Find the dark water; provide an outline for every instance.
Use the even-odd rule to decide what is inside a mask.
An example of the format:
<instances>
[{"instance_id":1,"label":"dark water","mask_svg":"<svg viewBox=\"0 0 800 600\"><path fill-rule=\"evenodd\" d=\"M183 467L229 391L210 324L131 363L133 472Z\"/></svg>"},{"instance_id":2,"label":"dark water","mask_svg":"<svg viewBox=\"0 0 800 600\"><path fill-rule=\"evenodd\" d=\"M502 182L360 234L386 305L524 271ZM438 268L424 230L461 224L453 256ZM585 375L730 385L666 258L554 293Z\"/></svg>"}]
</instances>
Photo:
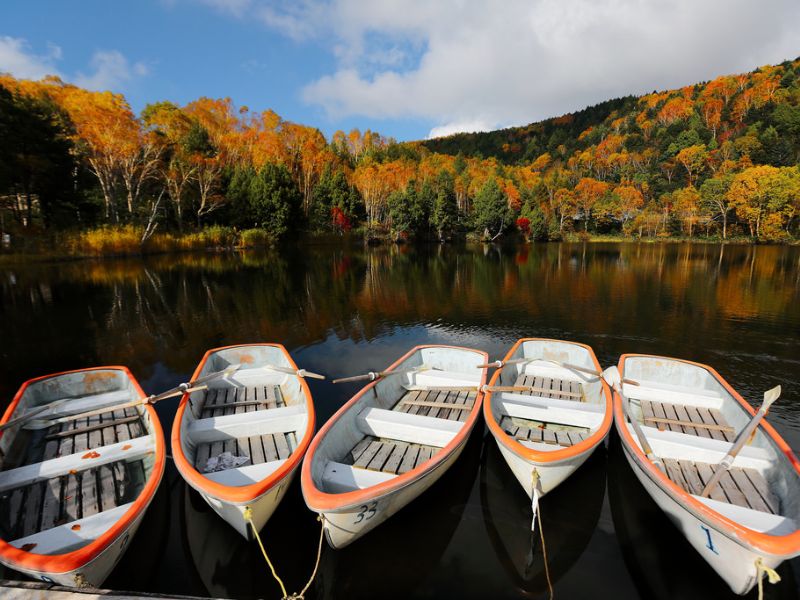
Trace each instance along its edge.
<instances>
[{"instance_id":1,"label":"dark water","mask_svg":"<svg viewBox=\"0 0 800 600\"><path fill-rule=\"evenodd\" d=\"M181 255L140 260L81 262L0 269L0 404L5 404L25 379L52 372L101 364L128 364L149 393L186 381L207 348L244 342L275 341L284 343L301 366L338 377L383 367L418 343L450 343L487 350L492 358L501 358L516 339L527 335L560 338L590 343L604 367L615 363L622 352L656 353L710 363L751 401L778 383L785 392L768 417L796 451L800 444L800 248L656 244L553 244L511 248L295 248L272 254ZM319 574L306 597L495 598L544 597L547 589L541 542L531 539L529 502L480 425L454 468L418 500L362 540L339 552L324 547ZM613 435L605 448L542 503L547 559L557 598L725 598L730 593L637 484ZM242 598L281 596L254 544L245 542L184 484L170 463L158 494L126 556L106 584L115 589ZM315 516L305 508L297 481L261 534L290 592L300 590L313 567L319 530ZM358 388L311 381L320 424ZM767 590L769 598L797 598L796 560L781 567L782 583ZM158 404L159 414L168 432L176 405Z\"/></svg>"}]
</instances>

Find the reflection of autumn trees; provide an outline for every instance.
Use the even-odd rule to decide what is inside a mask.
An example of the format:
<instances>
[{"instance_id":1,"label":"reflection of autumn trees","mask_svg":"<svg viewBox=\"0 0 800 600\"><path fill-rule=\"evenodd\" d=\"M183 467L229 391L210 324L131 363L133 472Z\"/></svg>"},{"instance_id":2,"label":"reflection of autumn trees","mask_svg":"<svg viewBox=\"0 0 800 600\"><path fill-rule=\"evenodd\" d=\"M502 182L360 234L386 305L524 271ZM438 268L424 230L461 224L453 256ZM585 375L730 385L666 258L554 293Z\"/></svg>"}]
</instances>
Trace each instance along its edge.
<instances>
[{"instance_id":1,"label":"reflection of autumn trees","mask_svg":"<svg viewBox=\"0 0 800 600\"><path fill-rule=\"evenodd\" d=\"M668 244L547 244L508 249L443 247L358 249L325 247L283 253L189 254L120 261L85 261L0 271L0 335L4 342L0 373L0 393L10 393L21 379L53 370L102 363L128 364L143 378L157 362L176 372L189 373L207 347L253 341L281 341L291 348L313 344L332 336L368 341L400 327L437 323L448 327L513 330L521 335L561 334L575 339L587 334L641 336L702 342L709 337L730 334L745 320L754 328L769 328L774 321L800 322L800 252L797 248Z\"/></svg>"}]
</instances>

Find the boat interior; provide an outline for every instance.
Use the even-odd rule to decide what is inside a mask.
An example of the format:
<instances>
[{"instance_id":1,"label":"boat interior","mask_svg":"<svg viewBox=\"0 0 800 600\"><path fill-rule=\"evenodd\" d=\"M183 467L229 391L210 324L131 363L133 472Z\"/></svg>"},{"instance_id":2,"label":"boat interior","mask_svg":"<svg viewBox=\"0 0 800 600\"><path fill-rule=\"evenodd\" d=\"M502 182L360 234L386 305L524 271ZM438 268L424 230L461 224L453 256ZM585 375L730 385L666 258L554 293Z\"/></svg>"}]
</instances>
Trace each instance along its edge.
<instances>
[{"instance_id":1,"label":"boat interior","mask_svg":"<svg viewBox=\"0 0 800 600\"><path fill-rule=\"evenodd\" d=\"M736 457L729 472L723 475L707 499L700 494L739 433L752 418L713 374L702 366L667 358L642 356L629 356L625 359L623 376L640 384L623 383L623 393L629 401L628 407L629 417L638 420L654 454L663 461L667 477L680 488L719 513L756 531L780 535L794 531L798 520L800 481L792 464L761 427ZM633 439L639 444L630 423L627 423Z\"/></svg>"},{"instance_id":2,"label":"boat interior","mask_svg":"<svg viewBox=\"0 0 800 600\"><path fill-rule=\"evenodd\" d=\"M142 491L154 468L156 442L148 414L142 406L118 408L87 417L72 418L85 412L114 406L139 399L138 391L124 370L102 369L65 374L34 382L26 388L12 418L50 404L52 408L36 416L34 420L14 426L5 431L0 441L2 464L0 471L0 535L13 546L39 554L59 554L76 550L97 538L124 514Z\"/></svg>"},{"instance_id":3,"label":"boat interior","mask_svg":"<svg viewBox=\"0 0 800 600\"><path fill-rule=\"evenodd\" d=\"M281 467L297 449L308 428L309 418L305 394L298 377L268 368L272 366L291 368L288 357L280 346L242 346L224 349L210 355L204 365L200 376L224 370L232 365L241 365L232 375L207 382L207 389L192 392L181 425L181 442L188 461L206 478L220 484L230 486L246 486L264 479ZM226 452L239 461L219 459Z\"/></svg>"},{"instance_id":4,"label":"boat interior","mask_svg":"<svg viewBox=\"0 0 800 600\"><path fill-rule=\"evenodd\" d=\"M494 386L520 388L513 391L492 392L490 406L493 417L507 435L526 447L539 451L554 451L579 443L594 433L602 424L608 407L599 376L562 366L573 365L596 371L592 353L581 345L552 340L529 340L523 342L508 360L523 361L504 365Z\"/></svg>"},{"instance_id":5,"label":"boat interior","mask_svg":"<svg viewBox=\"0 0 800 600\"><path fill-rule=\"evenodd\" d=\"M312 462L312 476L318 488L327 493L342 493L370 487L397 477L427 462L458 435L475 407L479 386L483 383L485 371L476 367L485 362L485 354L474 351L454 348L431 347L420 349L396 366L394 370L407 372L382 378L364 392L355 404L336 421L317 449Z\"/></svg>"}]
</instances>

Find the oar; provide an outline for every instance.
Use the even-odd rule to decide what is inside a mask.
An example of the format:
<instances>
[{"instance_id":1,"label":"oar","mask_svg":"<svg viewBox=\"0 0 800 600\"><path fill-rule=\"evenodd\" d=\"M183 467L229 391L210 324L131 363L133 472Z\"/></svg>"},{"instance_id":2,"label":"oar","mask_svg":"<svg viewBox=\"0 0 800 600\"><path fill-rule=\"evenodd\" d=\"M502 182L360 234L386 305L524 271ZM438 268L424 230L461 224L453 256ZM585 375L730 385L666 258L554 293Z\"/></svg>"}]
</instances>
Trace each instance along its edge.
<instances>
[{"instance_id":1,"label":"oar","mask_svg":"<svg viewBox=\"0 0 800 600\"><path fill-rule=\"evenodd\" d=\"M262 368L297 376L303 378L308 377L323 380L327 378L323 375L311 372L304 369L293 369L289 367L268 364L264 364Z\"/></svg>"},{"instance_id":2,"label":"oar","mask_svg":"<svg viewBox=\"0 0 800 600\"><path fill-rule=\"evenodd\" d=\"M418 372L429 369L423 365L412 369L394 370L390 370L375 372L369 372L365 374L341 378L335 379L331 382L335 384L367 380L372 381L380 378L388 376Z\"/></svg>"},{"instance_id":3,"label":"oar","mask_svg":"<svg viewBox=\"0 0 800 600\"><path fill-rule=\"evenodd\" d=\"M750 421L735 439L730 450L718 465L711 478L702 491L701 496L708 497L718 483L720 479L731 467L736 457L765 416L769 408L781 395L781 386L779 385L763 393L763 404Z\"/></svg>"},{"instance_id":4,"label":"oar","mask_svg":"<svg viewBox=\"0 0 800 600\"><path fill-rule=\"evenodd\" d=\"M0 426L0 432L10 428L18 424L32 420L36 416L44 412L48 411L57 406L75 398L64 398L36 408L18 417L12 419Z\"/></svg>"},{"instance_id":5,"label":"oar","mask_svg":"<svg viewBox=\"0 0 800 600\"><path fill-rule=\"evenodd\" d=\"M632 425L635 433L644 452L648 459L659 468L662 472L666 472L664 465L660 458L655 455L639 423L632 418L628 410L630 401L623 395L620 384L623 380L617 366L610 366L602 374L603 379L617 392L621 399L623 412L625 416Z\"/></svg>"},{"instance_id":6,"label":"oar","mask_svg":"<svg viewBox=\"0 0 800 600\"><path fill-rule=\"evenodd\" d=\"M500 360L482 365L478 365L478 368L501 368L506 365L521 364L539 361L548 362L567 369L581 372L601 377L603 377L603 373L599 371L570 363L558 361L550 359L540 358L522 358L518 359L513 359L506 361ZM637 382L629 379L621 379L622 382L632 385L641 385Z\"/></svg>"},{"instance_id":7,"label":"oar","mask_svg":"<svg viewBox=\"0 0 800 600\"><path fill-rule=\"evenodd\" d=\"M107 406L76 414L53 419L43 419L36 423L36 427L48 427L53 424L67 422L113 411L148 404L154 404L160 401L195 391L206 389L205 383L223 377L228 377L241 368L240 364L234 364L222 370L201 377L190 383L182 383L162 393L145 398ZM53 407L57 402L52 402L47 407ZM25 418L32 416L31 412Z\"/></svg>"}]
</instances>

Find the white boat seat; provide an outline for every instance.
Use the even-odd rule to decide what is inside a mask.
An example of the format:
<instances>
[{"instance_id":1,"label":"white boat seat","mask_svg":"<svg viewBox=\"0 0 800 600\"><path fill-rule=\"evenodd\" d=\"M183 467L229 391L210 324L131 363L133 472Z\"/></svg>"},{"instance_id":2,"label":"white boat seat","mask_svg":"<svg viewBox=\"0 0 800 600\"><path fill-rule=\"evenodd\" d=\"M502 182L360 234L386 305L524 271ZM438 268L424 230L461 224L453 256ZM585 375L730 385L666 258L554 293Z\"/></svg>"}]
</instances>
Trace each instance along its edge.
<instances>
[{"instance_id":1,"label":"white boat seat","mask_svg":"<svg viewBox=\"0 0 800 600\"><path fill-rule=\"evenodd\" d=\"M537 376L556 379L563 381L573 381L581 383L585 383L589 381L598 380L598 376L581 372L563 367L544 361L535 361L523 364L520 373L529 376Z\"/></svg>"},{"instance_id":2,"label":"white boat seat","mask_svg":"<svg viewBox=\"0 0 800 600\"><path fill-rule=\"evenodd\" d=\"M304 428L308 417L305 405L298 404L283 407L198 419L189 424L187 433L192 442L196 444L268 434L294 432Z\"/></svg>"},{"instance_id":3,"label":"white boat seat","mask_svg":"<svg viewBox=\"0 0 800 600\"><path fill-rule=\"evenodd\" d=\"M455 371L435 370L430 370L420 371L412 374L413 385L432 388L439 387L464 386L478 386L481 381L481 373L477 368L475 374Z\"/></svg>"},{"instance_id":4,"label":"white boat seat","mask_svg":"<svg viewBox=\"0 0 800 600\"><path fill-rule=\"evenodd\" d=\"M117 390L111 392L82 396L77 396L69 399L36 416L36 420L51 419L78 414L83 412L117 405L134 399L130 390ZM42 405L27 406L27 408L16 416L23 416L24 413L38 408Z\"/></svg>"},{"instance_id":5,"label":"white boat seat","mask_svg":"<svg viewBox=\"0 0 800 600\"><path fill-rule=\"evenodd\" d=\"M281 459L257 464L228 469L210 473L204 473L203 475L210 480L225 486L244 486L256 483L268 477L284 464L287 460Z\"/></svg>"},{"instance_id":6,"label":"white boat seat","mask_svg":"<svg viewBox=\"0 0 800 600\"><path fill-rule=\"evenodd\" d=\"M130 509L134 503L127 503L108 510L99 512L88 517L63 524L10 542L11 545L17 548L25 548L30 552L47 555L62 554L78 548L96 539L106 531Z\"/></svg>"},{"instance_id":7,"label":"white boat seat","mask_svg":"<svg viewBox=\"0 0 800 600\"><path fill-rule=\"evenodd\" d=\"M715 395L709 390L697 390L690 388L682 388L678 390L642 385L637 386L623 383L623 392L629 399L657 401L703 408L718 409L722 407L723 399L720 395Z\"/></svg>"},{"instance_id":8,"label":"white boat seat","mask_svg":"<svg viewBox=\"0 0 800 600\"><path fill-rule=\"evenodd\" d=\"M72 454L0 472L0 493L19 487L67 474L73 471L81 471L94 468L121 460L130 461L140 458L149 453L154 451L155 445L151 436L147 435L109 445L82 451Z\"/></svg>"},{"instance_id":9,"label":"white boat seat","mask_svg":"<svg viewBox=\"0 0 800 600\"><path fill-rule=\"evenodd\" d=\"M439 418L405 413L370 407L364 410L358 415L357 422L359 427L365 434L380 438L438 447L444 447L460 432L463 426L462 422Z\"/></svg>"},{"instance_id":10,"label":"white boat seat","mask_svg":"<svg viewBox=\"0 0 800 600\"><path fill-rule=\"evenodd\" d=\"M327 493L344 493L374 486L397 477L397 475L379 471L355 467L330 460L326 465L322 477L322 483Z\"/></svg>"},{"instance_id":11,"label":"white boat seat","mask_svg":"<svg viewBox=\"0 0 800 600\"><path fill-rule=\"evenodd\" d=\"M605 412L605 407L598 404L574 402L512 393L502 393L497 406L501 409L502 413L511 417L549 423L553 423L593 429L600 426L604 418Z\"/></svg>"},{"instance_id":12,"label":"white boat seat","mask_svg":"<svg viewBox=\"0 0 800 600\"><path fill-rule=\"evenodd\" d=\"M752 530L775 536L787 535L796 531L797 526L791 518L752 509L692 494L693 498L726 517Z\"/></svg>"}]
</instances>

